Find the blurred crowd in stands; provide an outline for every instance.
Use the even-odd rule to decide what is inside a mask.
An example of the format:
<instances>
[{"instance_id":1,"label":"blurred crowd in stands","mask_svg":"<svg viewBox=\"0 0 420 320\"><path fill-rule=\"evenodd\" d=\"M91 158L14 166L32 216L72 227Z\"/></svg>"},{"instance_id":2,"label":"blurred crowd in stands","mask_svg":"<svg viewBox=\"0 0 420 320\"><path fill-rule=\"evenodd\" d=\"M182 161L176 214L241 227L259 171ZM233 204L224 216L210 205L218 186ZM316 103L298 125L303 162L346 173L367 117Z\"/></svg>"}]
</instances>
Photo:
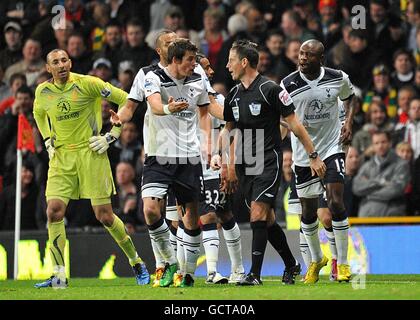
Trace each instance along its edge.
<instances>
[{"instance_id":1,"label":"blurred crowd in stands","mask_svg":"<svg viewBox=\"0 0 420 320\"><path fill-rule=\"evenodd\" d=\"M261 1L235 0L60 0L8 0L0 2L0 30L4 31L0 39L0 230L14 230L17 118L20 113L25 114L33 126L36 149L35 155L25 151L22 174L22 230L46 229L46 206L44 193L48 167L48 156L32 116L34 90L38 84L51 78L45 68L46 54L55 47L67 50L73 65L72 72L94 75L129 92L135 76L140 68L159 61L154 49L156 36L161 29L169 29L194 42L209 59L215 71L213 86L219 93L226 95L234 84L225 67L231 45L237 39L247 38L259 44L260 59L257 71L278 83L287 75L296 70L300 45L306 40L315 38L323 42L325 49L324 66L343 70L350 76L358 99L353 127L353 141L347 152L345 198L347 210L350 216L395 216L420 215L420 0L292 0L288 1L268 0ZM114 210L132 231L144 224L139 188L144 160L142 127L145 108L144 104L137 109L132 122L124 126L120 139L110 147L108 152L118 194L112 198ZM85 228L99 226L91 209L89 200L70 201L66 217L67 228ZM292 154L287 139L285 145L282 182L277 199L276 211L279 221L284 221L287 214L287 194L291 177ZM103 100L102 106L103 132L110 131L109 110L117 107ZM237 220L245 222L249 217L239 195L235 195ZM365 12L362 28L355 27L355 14L351 12L355 6ZM62 28L53 29L54 21L61 13L64 18L61 22Z\"/></svg>"}]
</instances>

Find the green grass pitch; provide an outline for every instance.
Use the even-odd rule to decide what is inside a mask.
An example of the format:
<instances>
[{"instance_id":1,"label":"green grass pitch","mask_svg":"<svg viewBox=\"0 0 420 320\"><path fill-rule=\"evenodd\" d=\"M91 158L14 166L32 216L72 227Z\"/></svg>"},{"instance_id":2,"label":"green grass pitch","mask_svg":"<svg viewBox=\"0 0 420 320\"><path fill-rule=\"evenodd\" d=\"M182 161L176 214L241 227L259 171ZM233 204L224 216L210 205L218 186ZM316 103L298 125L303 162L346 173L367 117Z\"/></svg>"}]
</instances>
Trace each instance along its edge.
<instances>
[{"instance_id":1,"label":"green grass pitch","mask_svg":"<svg viewBox=\"0 0 420 320\"><path fill-rule=\"evenodd\" d=\"M193 288L153 288L149 285L145 286L137 286L132 278L119 278L112 280L102 280L90 278L70 278L70 287L64 290L55 290L51 288L37 289L32 286L38 281L16 281L10 280L0 281L0 300L117 300L121 299L126 300L226 300L316 300L320 299L333 300L351 299L364 300L374 299L379 300L386 300L411 299L420 300L420 275L367 275L365 279L361 278L358 283L340 283L330 282L327 277L321 277L320 281L313 285L306 285L297 280L295 285L289 286L282 285L280 277L263 277L263 286L253 287L237 287L233 285L206 285L203 278L197 278Z\"/></svg>"}]
</instances>

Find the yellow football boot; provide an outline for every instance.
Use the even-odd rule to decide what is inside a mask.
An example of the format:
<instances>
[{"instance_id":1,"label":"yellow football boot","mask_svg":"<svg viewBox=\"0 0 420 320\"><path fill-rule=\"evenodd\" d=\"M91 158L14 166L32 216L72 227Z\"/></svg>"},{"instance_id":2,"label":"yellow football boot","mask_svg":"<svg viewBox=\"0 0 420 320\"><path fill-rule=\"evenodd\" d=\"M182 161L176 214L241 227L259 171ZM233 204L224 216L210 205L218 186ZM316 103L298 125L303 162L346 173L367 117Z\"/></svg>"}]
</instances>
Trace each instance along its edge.
<instances>
[{"instance_id":1,"label":"yellow football boot","mask_svg":"<svg viewBox=\"0 0 420 320\"><path fill-rule=\"evenodd\" d=\"M319 279L319 273L322 268L327 265L329 259L325 256L323 256L320 262L311 262L311 263L305 276L305 280L304 283L307 284L312 284L316 283Z\"/></svg>"},{"instance_id":2,"label":"yellow football boot","mask_svg":"<svg viewBox=\"0 0 420 320\"><path fill-rule=\"evenodd\" d=\"M162 268L156 268L155 275L155 277L153 281L152 287L155 288L160 286L160 279L161 279L164 272L164 267L160 267Z\"/></svg>"},{"instance_id":3,"label":"yellow football boot","mask_svg":"<svg viewBox=\"0 0 420 320\"><path fill-rule=\"evenodd\" d=\"M340 281L344 281L349 282L351 278L351 273L350 266L347 264L338 264L337 267L337 281L342 282Z\"/></svg>"}]
</instances>

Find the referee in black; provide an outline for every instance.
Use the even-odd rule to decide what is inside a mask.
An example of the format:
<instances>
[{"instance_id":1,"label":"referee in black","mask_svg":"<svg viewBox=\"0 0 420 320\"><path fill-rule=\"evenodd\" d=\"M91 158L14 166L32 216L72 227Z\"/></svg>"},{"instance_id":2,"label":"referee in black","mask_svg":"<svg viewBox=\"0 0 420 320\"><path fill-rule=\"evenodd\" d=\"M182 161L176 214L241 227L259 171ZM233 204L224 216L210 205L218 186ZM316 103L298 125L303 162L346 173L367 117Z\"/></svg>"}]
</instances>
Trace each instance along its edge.
<instances>
[{"instance_id":1,"label":"referee in black","mask_svg":"<svg viewBox=\"0 0 420 320\"><path fill-rule=\"evenodd\" d=\"M281 137L279 128L281 116L287 122L289 127L300 140L308 153L312 173L324 177L326 166L318 156L311 140L306 130L295 115L293 103L287 92L282 90L280 86L257 72L257 66L259 59L257 45L247 40L241 40L233 43L229 56L227 67L234 81L241 81L229 93L225 100L224 109L224 118L226 125L219 137L218 150L212 159L212 165L214 169L220 168L222 163L222 155L227 154L231 142L235 139L235 171L239 181L227 181L228 191L233 193L238 182L245 197L246 204L250 210L250 222L253 233L252 246L252 264L249 274L237 285L262 285L260 276L267 240L283 258L286 267L283 276L283 283L293 284L295 276L300 273L300 265L292 255L282 228L276 223L273 209L275 200L281 179L282 165Z\"/></svg>"}]
</instances>

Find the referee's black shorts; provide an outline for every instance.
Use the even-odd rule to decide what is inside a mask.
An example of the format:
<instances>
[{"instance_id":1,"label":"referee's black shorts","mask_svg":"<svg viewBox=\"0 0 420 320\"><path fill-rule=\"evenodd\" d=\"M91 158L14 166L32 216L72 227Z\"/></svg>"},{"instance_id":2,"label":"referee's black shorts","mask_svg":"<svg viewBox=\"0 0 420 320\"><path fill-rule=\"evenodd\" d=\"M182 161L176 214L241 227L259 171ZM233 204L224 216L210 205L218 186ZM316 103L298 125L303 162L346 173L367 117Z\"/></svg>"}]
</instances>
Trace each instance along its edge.
<instances>
[{"instance_id":1,"label":"referee's black shorts","mask_svg":"<svg viewBox=\"0 0 420 320\"><path fill-rule=\"evenodd\" d=\"M273 207L277 195L281 180L282 168L282 152L273 149L269 154L265 154L264 163L264 167L261 174L257 175L246 175L246 167L243 165L236 165L236 172L238 179L240 189L244 195L246 205L250 209L252 201L268 203Z\"/></svg>"}]
</instances>

